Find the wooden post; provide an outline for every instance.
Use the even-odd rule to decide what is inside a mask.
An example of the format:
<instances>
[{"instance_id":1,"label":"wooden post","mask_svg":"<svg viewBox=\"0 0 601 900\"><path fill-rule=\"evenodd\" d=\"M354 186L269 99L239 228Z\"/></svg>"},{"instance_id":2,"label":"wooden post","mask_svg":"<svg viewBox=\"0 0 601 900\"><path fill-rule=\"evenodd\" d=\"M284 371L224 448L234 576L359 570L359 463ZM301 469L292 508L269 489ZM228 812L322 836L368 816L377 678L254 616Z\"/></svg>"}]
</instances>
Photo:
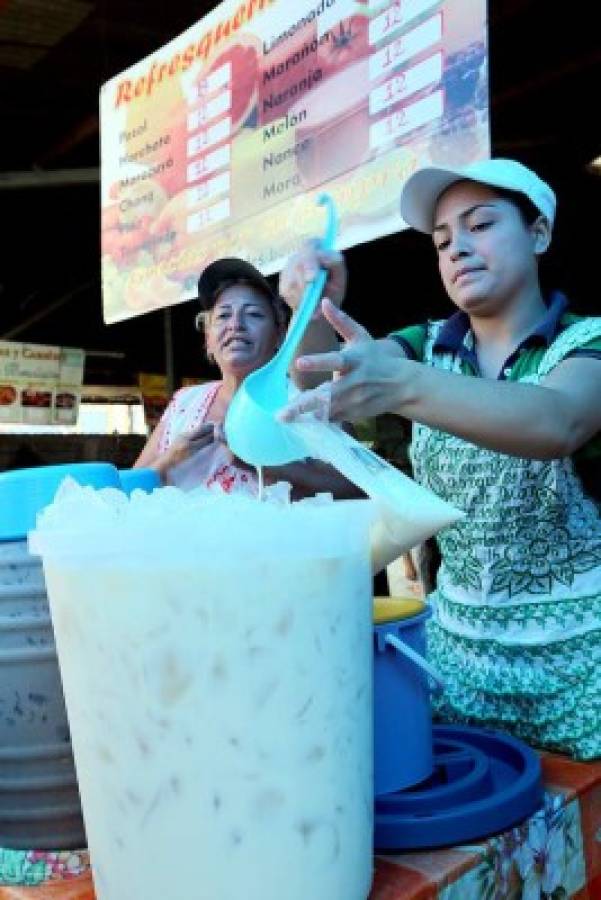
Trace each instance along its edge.
<instances>
[{"instance_id":1,"label":"wooden post","mask_svg":"<svg viewBox=\"0 0 601 900\"><path fill-rule=\"evenodd\" d=\"M175 391L175 371L174 352L172 322L172 313L171 308L165 308L163 312L164 316L165 359L166 380L169 397L171 397Z\"/></svg>"}]
</instances>

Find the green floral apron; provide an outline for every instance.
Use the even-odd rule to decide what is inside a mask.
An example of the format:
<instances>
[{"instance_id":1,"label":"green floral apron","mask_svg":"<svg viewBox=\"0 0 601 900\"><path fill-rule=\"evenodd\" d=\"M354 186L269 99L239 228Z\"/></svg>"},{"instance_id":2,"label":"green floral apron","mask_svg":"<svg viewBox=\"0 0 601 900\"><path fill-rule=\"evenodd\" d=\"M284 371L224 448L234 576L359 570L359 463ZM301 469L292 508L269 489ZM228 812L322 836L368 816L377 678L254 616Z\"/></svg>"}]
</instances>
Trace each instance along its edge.
<instances>
[{"instance_id":1,"label":"green floral apron","mask_svg":"<svg viewBox=\"0 0 601 900\"><path fill-rule=\"evenodd\" d=\"M601 756L601 513L584 494L570 458L545 461L523 459L487 450L448 434L415 423L411 453L416 479L467 513L465 519L439 533L442 562L432 600L436 613L428 632L429 656L448 684L435 708L442 719L503 728L532 744L587 759ZM544 354L536 373L522 377L521 382L539 383L568 353L601 335L601 319L584 319L563 331ZM424 363L453 372L461 372L459 358L451 353L433 356L432 349L442 323L430 323L424 351Z\"/></svg>"}]
</instances>

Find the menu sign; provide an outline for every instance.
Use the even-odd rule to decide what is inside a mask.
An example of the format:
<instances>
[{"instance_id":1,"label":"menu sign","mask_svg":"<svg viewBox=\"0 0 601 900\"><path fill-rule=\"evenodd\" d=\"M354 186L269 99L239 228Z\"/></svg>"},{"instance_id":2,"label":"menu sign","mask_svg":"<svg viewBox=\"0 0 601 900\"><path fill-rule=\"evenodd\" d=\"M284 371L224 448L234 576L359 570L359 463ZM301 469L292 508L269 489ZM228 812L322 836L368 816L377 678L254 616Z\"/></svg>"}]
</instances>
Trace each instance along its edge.
<instances>
[{"instance_id":1,"label":"menu sign","mask_svg":"<svg viewBox=\"0 0 601 900\"><path fill-rule=\"evenodd\" d=\"M85 355L84 351L43 345L0 341L0 422L39 425L61 424L72 425L76 423L83 376Z\"/></svg>"},{"instance_id":2,"label":"menu sign","mask_svg":"<svg viewBox=\"0 0 601 900\"><path fill-rule=\"evenodd\" d=\"M227 0L178 38L102 86L100 97L102 180L102 259L104 319L110 323L195 297L198 273L212 260L225 255L244 256L267 274L277 271L303 240L323 230L323 209L315 204L317 194L326 189L335 199L341 220L338 247L348 247L402 229L398 200L401 185L416 167L430 163L463 164L489 155L486 0Z\"/></svg>"}]
</instances>

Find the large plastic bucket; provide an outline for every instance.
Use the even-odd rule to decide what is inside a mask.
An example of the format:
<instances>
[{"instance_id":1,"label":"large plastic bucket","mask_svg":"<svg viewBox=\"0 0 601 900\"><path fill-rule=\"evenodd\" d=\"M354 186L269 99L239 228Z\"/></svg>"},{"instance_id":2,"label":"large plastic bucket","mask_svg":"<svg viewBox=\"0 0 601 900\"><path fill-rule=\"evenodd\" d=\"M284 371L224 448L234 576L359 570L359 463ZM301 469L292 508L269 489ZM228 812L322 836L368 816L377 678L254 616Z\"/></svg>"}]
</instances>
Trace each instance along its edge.
<instances>
[{"instance_id":1,"label":"large plastic bucket","mask_svg":"<svg viewBox=\"0 0 601 900\"><path fill-rule=\"evenodd\" d=\"M52 500L60 483L68 475L84 484L119 486L117 470L108 464L75 464L73 465L17 470L0 474L0 847L23 849L55 850L82 847L86 841L67 718L41 561L28 552L25 536L34 525L37 513Z\"/></svg>"},{"instance_id":2,"label":"large plastic bucket","mask_svg":"<svg viewBox=\"0 0 601 900\"><path fill-rule=\"evenodd\" d=\"M430 696L431 689L440 689L442 683L425 659L426 646L425 623L432 613L429 608L418 615L373 626L374 648L374 788L376 796L401 790L419 783L429 777L433 770L433 741Z\"/></svg>"},{"instance_id":3,"label":"large plastic bucket","mask_svg":"<svg viewBox=\"0 0 601 900\"><path fill-rule=\"evenodd\" d=\"M30 547L43 557L98 900L183 900L202 879L196 895L211 900L365 900L370 890L373 848L371 581L368 546L371 506L364 500L319 505L257 503L253 498L172 491L153 491L110 512L97 494L75 514L68 498L63 522L60 503L30 537Z\"/></svg>"}]
</instances>

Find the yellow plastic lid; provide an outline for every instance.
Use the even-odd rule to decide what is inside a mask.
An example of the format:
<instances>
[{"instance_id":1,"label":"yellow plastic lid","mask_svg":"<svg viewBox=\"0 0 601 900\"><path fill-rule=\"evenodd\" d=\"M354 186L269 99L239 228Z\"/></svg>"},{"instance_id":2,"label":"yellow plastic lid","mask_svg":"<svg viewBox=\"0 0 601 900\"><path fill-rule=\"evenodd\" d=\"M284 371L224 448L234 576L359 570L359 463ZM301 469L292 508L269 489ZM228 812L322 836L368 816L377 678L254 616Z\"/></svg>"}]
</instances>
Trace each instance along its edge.
<instances>
[{"instance_id":1,"label":"yellow plastic lid","mask_svg":"<svg viewBox=\"0 0 601 900\"><path fill-rule=\"evenodd\" d=\"M415 597L375 597L373 603L373 620L375 624L381 624L392 621L406 618L422 613L426 606L425 602Z\"/></svg>"}]
</instances>

